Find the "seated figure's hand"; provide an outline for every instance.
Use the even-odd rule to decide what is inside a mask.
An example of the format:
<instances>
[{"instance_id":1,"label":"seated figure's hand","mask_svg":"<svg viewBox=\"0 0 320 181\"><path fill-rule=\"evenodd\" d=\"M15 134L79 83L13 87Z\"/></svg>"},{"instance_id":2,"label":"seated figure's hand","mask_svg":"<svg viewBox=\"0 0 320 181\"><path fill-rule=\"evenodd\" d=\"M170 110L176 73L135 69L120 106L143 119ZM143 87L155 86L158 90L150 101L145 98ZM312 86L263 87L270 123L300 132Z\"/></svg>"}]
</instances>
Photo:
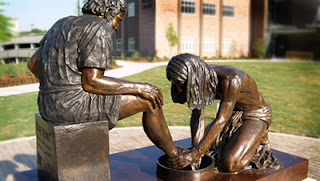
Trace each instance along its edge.
<instances>
[{"instance_id":1,"label":"seated figure's hand","mask_svg":"<svg viewBox=\"0 0 320 181\"><path fill-rule=\"evenodd\" d=\"M163 104L163 95L159 88L156 87L148 83L143 83L139 85L138 84L139 90L139 96L150 101L153 105L153 108L157 108L155 107L161 108L161 107Z\"/></svg>"},{"instance_id":2,"label":"seated figure's hand","mask_svg":"<svg viewBox=\"0 0 320 181\"><path fill-rule=\"evenodd\" d=\"M177 155L173 157L168 159L168 163L171 168L177 169L181 169L186 167L192 163L193 163L200 159L202 157L198 154L197 150L191 149L184 149Z\"/></svg>"}]
</instances>

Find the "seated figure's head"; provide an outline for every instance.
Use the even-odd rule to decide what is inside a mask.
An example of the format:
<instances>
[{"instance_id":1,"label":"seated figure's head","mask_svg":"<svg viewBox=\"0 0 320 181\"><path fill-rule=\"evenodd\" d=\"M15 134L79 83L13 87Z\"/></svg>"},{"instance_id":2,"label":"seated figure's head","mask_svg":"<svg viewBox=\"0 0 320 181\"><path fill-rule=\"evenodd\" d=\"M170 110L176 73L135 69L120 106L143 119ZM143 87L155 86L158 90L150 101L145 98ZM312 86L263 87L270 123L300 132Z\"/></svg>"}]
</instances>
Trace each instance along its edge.
<instances>
[{"instance_id":1,"label":"seated figure's head","mask_svg":"<svg viewBox=\"0 0 320 181\"><path fill-rule=\"evenodd\" d=\"M127 5L126 0L88 0L88 1L82 8L82 12L85 14L91 14L99 16L104 18L110 21L113 20L113 25L116 31L118 27L118 23L122 20L125 15L127 11Z\"/></svg>"},{"instance_id":2,"label":"seated figure's head","mask_svg":"<svg viewBox=\"0 0 320 181\"><path fill-rule=\"evenodd\" d=\"M188 105L191 110L198 109L198 110L202 109L206 106L213 103L215 99L217 80L217 76L215 71L208 66L203 60L196 56L191 54L181 54L172 58L168 64L166 71L167 73L167 78L172 84L171 91L171 95L174 102L184 104L182 103L188 102Z\"/></svg>"}]
</instances>

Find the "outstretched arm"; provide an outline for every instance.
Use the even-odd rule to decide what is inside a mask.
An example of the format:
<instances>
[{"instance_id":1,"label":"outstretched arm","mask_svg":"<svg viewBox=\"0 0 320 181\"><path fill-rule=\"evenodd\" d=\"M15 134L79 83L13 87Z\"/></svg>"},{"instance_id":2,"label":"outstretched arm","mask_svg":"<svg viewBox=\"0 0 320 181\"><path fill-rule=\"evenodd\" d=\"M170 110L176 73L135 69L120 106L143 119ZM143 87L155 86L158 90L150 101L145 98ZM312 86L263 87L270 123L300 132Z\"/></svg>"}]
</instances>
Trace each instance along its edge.
<instances>
[{"instance_id":1,"label":"outstretched arm","mask_svg":"<svg viewBox=\"0 0 320 181\"><path fill-rule=\"evenodd\" d=\"M204 109L200 110L193 110L190 122L191 132L192 146L194 146L198 145L203 138L204 137L205 129L205 128ZM199 168L201 164L201 158L195 162L194 161L191 165L192 170L195 170Z\"/></svg>"},{"instance_id":2,"label":"outstretched arm","mask_svg":"<svg viewBox=\"0 0 320 181\"><path fill-rule=\"evenodd\" d=\"M204 137L198 145L189 150L183 150L183 152L177 156L170 159L169 161L169 165L174 168L179 169L183 168L200 159L205 153L216 139L231 116L234 109L237 97L240 91L240 82L237 81L237 79L232 79L230 80L226 80L221 83L222 96L219 110L216 118L210 125Z\"/></svg>"},{"instance_id":3,"label":"outstretched arm","mask_svg":"<svg viewBox=\"0 0 320 181\"><path fill-rule=\"evenodd\" d=\"M150 84L146 83L142 83L132 82L120 79L109 77L104 76L104 70L95 68L84 68L82 71L82 86L86 91L97 94L114 95L134 95L150 101L153 104L154 108L157 107L161 108L163 104L163 96L161 91L156 87Z\"/></svg>"},{"instance_id":4,"label":"outstretched arm","mask_svg":"<svg viewBox=\"0 0 320 181\"><path fill-rule=\"evenodd\" d=\"M193 110L190 122L191 134L192 142L192 146L196 146L201 141L204 136L205 128L204 110L204 109L200 110Z\"/></svg>"}]
</instances>

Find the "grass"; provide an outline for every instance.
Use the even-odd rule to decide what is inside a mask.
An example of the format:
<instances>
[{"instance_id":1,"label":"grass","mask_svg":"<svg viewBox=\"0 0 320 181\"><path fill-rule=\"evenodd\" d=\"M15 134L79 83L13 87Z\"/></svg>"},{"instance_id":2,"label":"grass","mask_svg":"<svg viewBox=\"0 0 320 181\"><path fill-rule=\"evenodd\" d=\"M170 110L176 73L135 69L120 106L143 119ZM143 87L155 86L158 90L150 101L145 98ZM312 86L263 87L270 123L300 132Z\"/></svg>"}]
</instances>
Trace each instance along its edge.
<instances>
[{"instance_id":1,"label":"grass","mask_svg":"<svg viewBox=\"0 0 320 181\"><path fill-rule=\"evenodd\" d=\"M27 62L21 62L18 64L13 63L5 64L0 64L0 77L3 76L10 74L15 76L19 76L23 74L24 73L29 71L27 67Z\"/></svg>"},{"instance_id":2,"label":"grass","mask_svg":"<svg viewBox=\"0 0 320 181\"><path fill-rule=\"evenodd\" d=\"M1 118L0 123L0 140L12 139L13 138L31 136L35 135L34 116L38 109L36 101L37 101L37 93L29 93L27 94L16 95L14 96L0 97L0 111L1 109L0 118Z\"/></svg>"},{"instance_id":3,"label":"grass","mask_svg":"<svg viewBox=\"0 0 320 181\"><path fill-rule=\"evenodd\" d=\"M271 104L273 112L273 122L270 128L271 132L277 132L294 134L320 138L320 93L320 64L313 62L238 62L234 63L218 63L221 64L228 64L245 71L251 75L256 81L260 90L266 101ZM4 97L0 97L0 107L1 111L0 116L0 140L4 140L14 138L34 135L34 113L38 112L36 103L37 99L37 93L29 93L20 95ZM173 103L171 99L170 90L170 82L166 80L165 66L161 66L135 75L123 78L131 81L144 82L148 82L160 88L164 95L164 100L165 104L163 110L168 125L173 126L189 126L189 121L191 112L187 106ZM138 114L120 121L116 127L141 126L141 120L142 114ZM217 100L213 105L207 106L205 110L206 118L206 122L208 123L214 120Z\"/></svg>"}]
</instances>

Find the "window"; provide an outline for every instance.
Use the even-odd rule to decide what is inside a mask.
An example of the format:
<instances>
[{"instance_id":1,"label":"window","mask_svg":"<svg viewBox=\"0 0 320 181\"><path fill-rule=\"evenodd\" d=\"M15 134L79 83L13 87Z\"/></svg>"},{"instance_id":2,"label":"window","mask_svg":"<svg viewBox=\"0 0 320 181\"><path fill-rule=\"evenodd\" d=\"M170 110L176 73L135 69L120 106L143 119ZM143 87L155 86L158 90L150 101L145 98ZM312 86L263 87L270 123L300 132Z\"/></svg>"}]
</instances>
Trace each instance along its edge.
<instances>
[{"instance_id":1,"label":"window","mask_svg":"<svg viewBox=\"0 0 320 181\"><path fill-rule=\"evenodd\" d=\"M21 49L30 49L31 48L31 44L18 44L18 47Z\"/></svg>"},{"instance_id":2,"label":"window","mask_svg":"<svg viewBox=\"0 0 320 181\"><path fill-rule=\"evenodd\" d=\"M131 3L129 3L128 8L128 17L132 17L135 16L135 3L133 2Z\"/></svg>"},{"instance_id":3,"label":"window","mask_svg":"<svg viewBox=\"0 0 320 181\"><path fill-rule=\"evenodd\" d=\"M233 40L230 38L225 38L223 41L223 51L226 52L231 52L233 49Z\"/></svg>"},{"instance_id":4,"label":"window","mask_svg":"<svg viewBox=\"0 0 320 181\"><path fill-rule=\"evenodd\" d=\"M10 44L8 45L4 45L3 48L5 50L11 50L15 49L15 45L14 44Z\"/></svg>"},{"instance_id":5,"label":"window","mask_svg":"<svg viewBox=\"0 0 320 181\"><path fill-rule=\"evenodd\" d=\"M216 5L211 3L204 3L203 8L203 14L205 15L209 15L213 16L216 15Z\"/></svg>"},{"instance_id":6,"label":"window","mask_svg":"<svg viewBox=\"0 0 320 181\"><path fill-rule=\"evenodd\" d=\"M234 17L234 6L230 6L226 5L227 6L223 6L223 15L227 17Z\"/></svg>"},{"instance_id":7,"label":"window","mask_svg":"<svg viewBox=\"0 0 320 181\"><path fill-rule=\"evenodd\" d=\"M122 51L122 40L121 39L117 39L116 42L116 50L120 52Z\"/></svg>"},{"instance_id":8,"label":"window","mask_svg":"<svg viewBox=\"0 0 320 181\"><path fill-rule=\"evenodd\" d=\"M190 37L183 37L182 39L181 46L181 50L184 51L194 51L195 49L195 42L194 38Z\"/></svg>"},{"instance_id":9,"label":"window","mask_svg":"<svg viewBox=\"0 0 320 181\"><path fill-rule=\"evenodd\" d=\"M128 51L130 52L134 52L135 50L135 39L136 38L132 37L128 39Z\"/></svg>"},{"instance_id":10,"label":"window","mask_svg":"<svg viewBox=\"0 0 320 181\"><path fill-rule=\"evenodd\" d=\"M195 3L194 1L186 0L182 0L181 8L181 12L184 13L191 14L195 14Z\"/></svg>"},{"instance_id":11,"label":"window","mask_svg":"<svg viewBox=\"0 0 320 181\"><path fill-rule=\"evenodd\" d=\"M203 51L206 52L215 52L216 50L216 43L214 38L205 38L203 42Z\"/></svg>"},{"instance_id":12,"label":"window","mask_svg":"<svg viewBox=\"0 0 320 181\"><path fill-rule=\"evenodd\" d=\"M40 43L37 43L33 46L36 48L40 48Z\"/></svg>"}]
</instances>

